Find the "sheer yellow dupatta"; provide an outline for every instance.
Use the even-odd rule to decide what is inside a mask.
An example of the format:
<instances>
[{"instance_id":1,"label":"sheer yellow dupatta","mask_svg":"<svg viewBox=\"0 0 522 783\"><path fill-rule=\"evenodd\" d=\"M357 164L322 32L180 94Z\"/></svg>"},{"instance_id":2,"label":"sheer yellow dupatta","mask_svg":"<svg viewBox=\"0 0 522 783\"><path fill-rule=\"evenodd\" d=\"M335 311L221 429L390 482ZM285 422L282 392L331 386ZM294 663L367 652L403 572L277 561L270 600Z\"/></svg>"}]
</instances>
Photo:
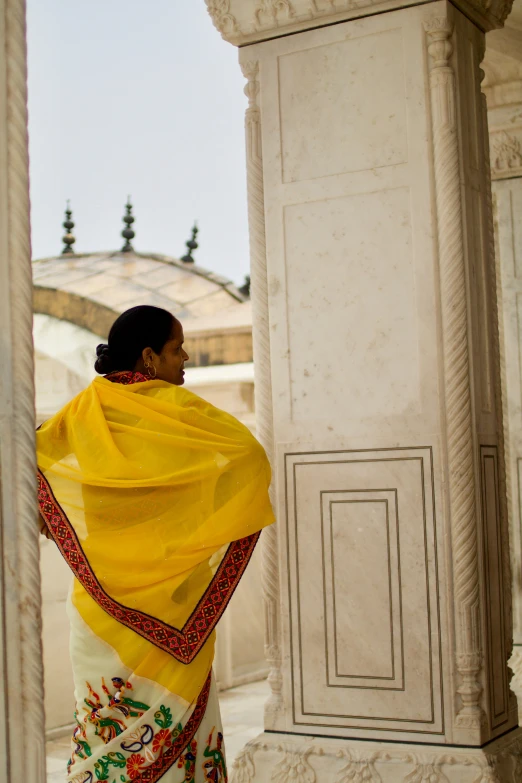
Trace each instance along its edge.
<instances>
[{"instance_id":1,"label":"sheer yellow dupatta","mask_svg":"<svg viewBox=\"0 0 522 783\"><path fill-rule=\"evenodd\" d=\"M148 381L138 373L125 373L98 379L37 431L37 448L40 514L76 578L72 601L91 630L114 648L124 664L143 677L149 677L191 703L203 687L213 660L214 630L249 560L262 528L274 521L268 495L270 469L264 450L244 425L188 391L159 380Z\"/></svg>"}]
</instances>

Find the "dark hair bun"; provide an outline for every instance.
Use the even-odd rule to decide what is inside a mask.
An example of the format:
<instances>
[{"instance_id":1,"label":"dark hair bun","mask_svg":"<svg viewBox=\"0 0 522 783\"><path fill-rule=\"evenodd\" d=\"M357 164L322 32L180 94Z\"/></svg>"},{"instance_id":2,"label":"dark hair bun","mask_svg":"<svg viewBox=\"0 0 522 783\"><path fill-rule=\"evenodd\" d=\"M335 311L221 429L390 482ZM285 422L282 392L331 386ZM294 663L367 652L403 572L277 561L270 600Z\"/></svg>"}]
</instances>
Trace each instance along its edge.
<instances>
[{"instance_id":1,"label":"dark hair bun","mask_svg":"<svg viewBox=\"0 0 522 783\"><path fill-rule=\"evenodd\" d=\"M97 373L104 375L108 374L114 371L114 364L108 344L99 344L96 349L97 359L94 366Z\"/></svg>"},{"instance_id":2,"label":"dark hair bun","mask_svg":"<svg viewBox=\"0 0 522 783\"><path fill-rule=\"evenodd\" d=\"M150 347L159 355L172 334L175 320L171 313L161 308L149 305L138 305L122 313L113 324L108 335L108 344L99 344L96 350L97 358L94 366L97 373L103 375L118 371L132 371L142 355L143 349Z\"/></svg>"}]
</instances>

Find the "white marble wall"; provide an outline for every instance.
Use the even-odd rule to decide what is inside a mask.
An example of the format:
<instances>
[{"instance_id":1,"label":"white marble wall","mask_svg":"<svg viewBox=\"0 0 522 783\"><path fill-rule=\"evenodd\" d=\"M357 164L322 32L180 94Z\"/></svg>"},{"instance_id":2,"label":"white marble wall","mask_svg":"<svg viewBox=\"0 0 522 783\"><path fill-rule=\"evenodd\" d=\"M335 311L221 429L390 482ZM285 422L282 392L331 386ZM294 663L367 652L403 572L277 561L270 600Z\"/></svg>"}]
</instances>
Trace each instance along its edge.
<instances>
[{"instance_id":1,"label":"white marble wall","mask_svg":"<svg viewBox=\"0 0 522 783\"><path fill-rule=\"evenodd\" d=\"M447 2L434 2L278 37L274 25L268 39L239 50L249 104L246 116L254 322L265 363L256 361L256 384L271 378L271 408L257 418L273 448L278 534L270 553L278 555L278 570L267 560L269 608L280 605L276 623L267 624L274 689L264 723L271 730L247 749L235 768L240 779L314 779L475 781L490 764L479 747L516 727L516 703L508 684L511 625L509 559L505 505L494 259L485 108L480 85L484 38L479 28ZM498 781L515 775L517 731L489 749L505 759L497 768ZM465 746L467 755L449 761L421 744ZM248 13L243 7L236 32L224 36L236 41Z\"/></svg>"},{"instance_id":2,"label":"white marble wall","mask_svg":"<svg viewBox=\"0 0 522 783\"><path fill-rule=\"evenodd\" d=\"M271 366L277 460L278 515L288 531L281 539L281 567L290 569L283 600L291 612L285 620L285 708L277 727L286 730L313 725L315 732L333 735L378 736L394 739L455 739L441 681L452 669L449 619L446 614L446 588L452 564L444 557L444 542L452 527L445 506L445 419L451 412L443 391L440 294L435 213L425 22L451 12L444 3L380 15L259 44L241 51L242 62L258 58L266 215L267 268L271 335ZM480 175L482 160L480 110L478 32L456 14L463 55L459 77L472 94L474 115L464 118L472 142L461 163L469 169L466 235L482 266L484 241L478 213L485 210ZM476 420L468 425L481 434L482 442L495 456L496 430L488 322L477 323L474 348ZM478 299L488 318L488 282L471 290L470 312Z\"/></svg>"}]
</instances>

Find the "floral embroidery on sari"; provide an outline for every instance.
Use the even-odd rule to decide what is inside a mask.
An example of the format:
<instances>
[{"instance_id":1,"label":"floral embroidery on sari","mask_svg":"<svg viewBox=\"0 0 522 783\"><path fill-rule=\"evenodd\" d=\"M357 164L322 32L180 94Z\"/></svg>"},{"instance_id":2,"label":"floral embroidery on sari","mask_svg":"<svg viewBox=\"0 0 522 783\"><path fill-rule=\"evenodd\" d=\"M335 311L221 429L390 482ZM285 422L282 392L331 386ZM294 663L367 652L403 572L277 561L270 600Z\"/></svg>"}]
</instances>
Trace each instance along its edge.
<instances>
[{"instance_id":1,"label":"floral embroidery on sari","mask_svg":"<svg viewBox=\"0 0 522 783\"><path fill-rule=\"evenodd\" d=\"M120 750L106 753L97 759L93 767L97 781L108 781L118 783L156 783L174 763L178 762L178 768L189 763L190 770L185 765L185 775L191 770L194 778L197 742L194 738L206 711L211 683L210 673L193 711L184 726L180 723L174 728L170 709L162 704L153 717L157 727L152 728L149 724L142 724L136 731L126 735L125 739L120 742ZM71 783L91 783L94 779L91 772L83 772L71 779ZM224 783L226 778L216 778L216 782ZM69 767L69 775L73 771Z\"/></svg>"},{"instance_id":2,"label":"floral embroidery on sari","mask_svg":"<svg viewBox=\"0 0 522 783\"><path fill-rule=\"evenodd\" d=\"M95 735L100 737L103 742L107 744L122 734L128 728L127 719L139 718L150 709L149 705L130 698L125 693L132 690L132 684L119 677L112 677L113 693L107 686L103 677L101 691L105 694L106 704L102 703L102 699L87 681L86 685L89 696L84 699L83 720L79 720L78 710L75 714L77 726L73 734L73 753L68 765L70 769L76 759L84 760L92 755L92 751L88 741L86 728L89 724L94 727Z\"/></svg>"},{"instance_id":3,"label":"floral embroidery on sari","mask_svg":"<svg viewBox=\"0 0 522 783\"><path fill-rule=\"evenodd\" d=\"M109 767L120 769L126 768L126 761L123 755L118 752L110 752L102 756L94 765L97 781L109 781L109 774L114 770L109 770ZM122 776L120 776L121 781Z\"/></svg>"}]
</instances>

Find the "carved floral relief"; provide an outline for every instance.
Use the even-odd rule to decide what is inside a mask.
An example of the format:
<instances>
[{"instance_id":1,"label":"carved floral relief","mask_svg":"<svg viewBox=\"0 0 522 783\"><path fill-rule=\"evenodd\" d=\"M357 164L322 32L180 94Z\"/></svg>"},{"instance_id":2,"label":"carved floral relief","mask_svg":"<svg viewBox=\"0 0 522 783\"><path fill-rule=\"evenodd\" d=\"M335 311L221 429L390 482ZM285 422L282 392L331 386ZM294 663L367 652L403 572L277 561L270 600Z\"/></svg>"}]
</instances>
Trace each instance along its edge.
<instances>
[{"instance_id":1,"label":"carved floral relief","mask_svg":"<svg viewBox=\"0 0 522 783\"><path fill-rule=\"evenodd\" d=\"M522 146L520 138L514 132L510 133L505 130L491 134L491 160L493 176L507 173L511 176L515 176L515 170L522 168Z\"/></svg>"}]
</instances>

